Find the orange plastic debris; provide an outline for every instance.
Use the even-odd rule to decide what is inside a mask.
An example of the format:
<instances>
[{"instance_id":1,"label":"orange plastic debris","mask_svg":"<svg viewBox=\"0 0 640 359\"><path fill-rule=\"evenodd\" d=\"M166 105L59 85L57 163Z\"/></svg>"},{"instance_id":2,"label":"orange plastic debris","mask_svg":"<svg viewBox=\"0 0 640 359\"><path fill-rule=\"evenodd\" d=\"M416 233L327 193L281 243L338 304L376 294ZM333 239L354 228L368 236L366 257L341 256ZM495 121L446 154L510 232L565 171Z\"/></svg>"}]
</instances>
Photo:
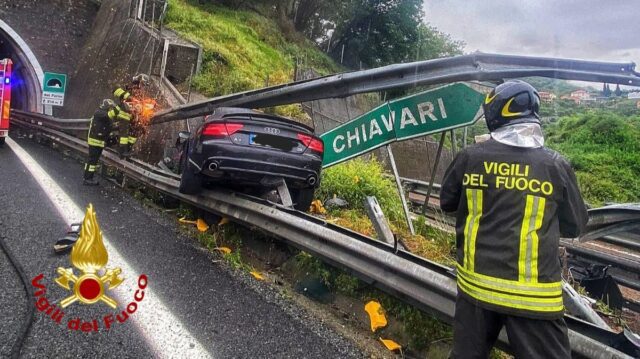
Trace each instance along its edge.
<instances>
[{"instance_id":1,"label":"orange plastic debris","mask_svg":"<svg viewBox=\"0 0 640 359\"><path fill-rule=\"evenodd\" d=\"M199 218L198 220L194 221L188 220L187 221L185 217L178 219L179 223L186 224L194 224L200 232L204 232L208 230L209 228L208 224L202 219Z\"/></svg>"},{"instance_id":2,"label":"orange plastic debris","mask_svg":"<svg viewBox=\"0 0 640 359\"><path fill-rule=\"evenodd\" d=\"M216 247L214 249L224 254L229 254L233 251L230 248L226 247Z\"/></svg>"},{"instance_id":3,"label":"orange plastic debris","mask_svg":"<svg viewBox=\"0 0 640 359\"><path fill-rule=\"evenodd\" d=\"M375 301L369 301L365 306L365 311L369 314L371 327L372 332L375 332L377 329L385 327L387 324L387 320L385 316L381 306L379 302Z\"/></svg>"},{"instance_id":4,"label":"orange plastic debris","mask_svg":"<svg viewBox=\"0 0 640 359\"><path fill-rule=\"evenodd\" d=\"M310 210L311 213L322 214L326 214L327 212L322 203L318 198L311 203Z\"/></svg>"},{"instance_id":5,"label":"orange plastic debris","mask_svg":"<svg viewBox=\"0 0 640 359\"><path fill-rule=\"evenodd\" d=\"M255 278L258 280L265 280L264 276L258 272L256 271L251 271L250 274Z\"/></svg>"},{"instance_id":6,"label":"orange plastic debris","mask_svg":"<svg viewBox=\"0 0 640 359\"><path fill-rule=\"evenodd\" d=\"M379 338L379 339L388 350L393 351L397 350L401 350L402 347L399 344L392 340L388 339Z\"/></svg>"},{"instance_id":7,"label":"orange plastic debris","mask_svg":"<svg viewBox=\"0 0 640 359\"><path fill-rule=\"evenodd\" d=\"M201 232L204 232L208 230L209 229L209 225L202 219L198 218L196 222L197 229Z\"/></svg>"},{"instance_id":8,"label":"orange plastic debris","mask_svg":"<svg viewBox=\"0 0 640 359\"><path fill-rule=\"evenodd\" d=\"M218 224L218 226L221 226L226 224L229 223L229 219L227 217L223 217Z\"/></svg>"}]
</instances>

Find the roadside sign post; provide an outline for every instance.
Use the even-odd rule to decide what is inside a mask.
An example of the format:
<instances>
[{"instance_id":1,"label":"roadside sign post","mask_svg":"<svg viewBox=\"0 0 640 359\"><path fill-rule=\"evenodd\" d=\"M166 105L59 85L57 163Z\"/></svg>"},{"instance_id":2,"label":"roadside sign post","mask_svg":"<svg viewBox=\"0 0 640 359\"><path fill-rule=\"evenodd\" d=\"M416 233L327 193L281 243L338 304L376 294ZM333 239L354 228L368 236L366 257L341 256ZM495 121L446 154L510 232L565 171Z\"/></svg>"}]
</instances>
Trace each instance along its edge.
<instances>
[{"instance_id":1,"label":"roadside sign post","mask_svg":"<svg viewBox=\"0 0 640 359\"><path fill-rule=\"evenodd\" d=\"M67 82L67 78L66 74L62 74L46 72L45 71L43 84L42 103L43 105L62 106L64 105L64 98L66 87Z\"/></svg>"},{"instance_id":2,"label":"roadside sign post","mask_svg":"<svg viewBox=\"0 0 640 359\"><path fill-rule=\"evenodd\" d=\"M386 147L393 172L395 180L401 200L407 224L411 234L415 236L415 231L413 226L412 221L402 185L398 171L396 165L393 153L390 144L388 144L384 147Z\"/></svg>"},{"instance_id":3,"label":"roadside sign post","mask_svg":"<svg viewBox=\"0 0 640 359\"><path fill-rule=\"evenodd\" d=\"M446 136L446 132L442 132L440 140L437 151L434 165L432 171L425 199L423 204L422 213L423 215L426 214L428 207L429 200L435 179L436 174L439 163L442 153L444 143Z\"/></svg>"}]
</instances>

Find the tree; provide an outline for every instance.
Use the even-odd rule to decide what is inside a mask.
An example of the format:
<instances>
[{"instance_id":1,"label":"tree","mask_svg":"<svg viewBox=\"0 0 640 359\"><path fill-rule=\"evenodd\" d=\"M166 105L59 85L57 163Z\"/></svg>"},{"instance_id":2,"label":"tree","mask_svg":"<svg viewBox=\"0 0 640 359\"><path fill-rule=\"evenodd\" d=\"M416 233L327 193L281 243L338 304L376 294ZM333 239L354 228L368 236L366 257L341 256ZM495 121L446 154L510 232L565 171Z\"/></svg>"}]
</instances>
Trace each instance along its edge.
<instances>
[{"instance_id":1,"label":"tree","mask_svg":"<svg viewBox=\"0 0 640 359\"><path fill-rule=\"evenodd\" d=\"M611 91L608 84L606 83L603 84L603 89L602 93L604 97L610 97L611 95Z\"/></svg>"},{"instance_id":2,"label":"tree","mask_svg":"<svg viewBox=\"0 0 640 359\"><path fill-rule=\"evenodd\" d=\"M453 41L449 36L438 31L433 27L423 23L422 0L352 0L340 2L343 4L336 21L330 53L335 60L340 61L344 46L344 64L352 68L372 68L390 64L429 58L446 56L461 53L462 42Z\"/></svg>"},{"instance_id":3,"label":"tree","mask_svg":"<svg viewBox=\"0 0 640 359\"><path fill-rule=\"evenodd\" d=\"M616 86L615 93L614 91L615 95L615 96L620 97L622 94L622 92L618 83Z\"/></svg>"}]
</instances>

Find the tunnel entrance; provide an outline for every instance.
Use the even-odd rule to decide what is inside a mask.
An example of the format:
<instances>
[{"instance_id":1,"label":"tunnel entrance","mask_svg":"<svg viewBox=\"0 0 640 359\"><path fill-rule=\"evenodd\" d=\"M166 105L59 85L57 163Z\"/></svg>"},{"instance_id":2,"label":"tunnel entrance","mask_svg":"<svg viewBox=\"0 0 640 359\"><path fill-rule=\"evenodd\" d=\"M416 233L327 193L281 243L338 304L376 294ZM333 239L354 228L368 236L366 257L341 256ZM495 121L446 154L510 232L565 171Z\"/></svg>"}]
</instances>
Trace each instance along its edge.
<instances>
[{"instance_id":1,"label":"tunnel entrance","mask_svg":"<svg viewBox=\"0 0 640 359\"><path fill-rule=\"evenodd\" d=\"M11 107L19 110L51 114L51 106L42 106L42 80L43 74L40 65L30 49L20 36L4 22L0 19L0 59L5 58L10 58L13 62L13 72L11 80Z\"/></svg>"}]
</instances>

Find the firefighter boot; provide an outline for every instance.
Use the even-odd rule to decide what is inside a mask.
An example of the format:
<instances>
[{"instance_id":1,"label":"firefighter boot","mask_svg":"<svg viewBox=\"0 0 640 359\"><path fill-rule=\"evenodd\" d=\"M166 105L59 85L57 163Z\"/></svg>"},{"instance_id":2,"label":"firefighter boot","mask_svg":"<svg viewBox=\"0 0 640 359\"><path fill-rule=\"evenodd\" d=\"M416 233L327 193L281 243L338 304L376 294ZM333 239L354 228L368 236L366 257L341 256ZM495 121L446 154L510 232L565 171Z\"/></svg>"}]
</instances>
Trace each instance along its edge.
<instances>
[{"instance_id":1,"label":"firefighter boot","mask_svg":"<svg viewBox=\"0 0 640 359\"><path fill-rule=\"evenodd\" d=\"M99 185L99 181L95 178L95 169L94 171L90 171L89 165L86 165L85 172L84 171L83 185L91 186L95 186Z\"/></svg>"},{"instance_id":2,"label":"firefighter boot","mask_svg":"<svg viewBox=\"0 0 640 359\"><path fill-rule=\"evenodd\" d=\"M121 143L118 148L118 152L121 159L127 158L130 157L131 153L130 152L130 145L128 144L123 144Z\"/></svg>"}]
</instances>

